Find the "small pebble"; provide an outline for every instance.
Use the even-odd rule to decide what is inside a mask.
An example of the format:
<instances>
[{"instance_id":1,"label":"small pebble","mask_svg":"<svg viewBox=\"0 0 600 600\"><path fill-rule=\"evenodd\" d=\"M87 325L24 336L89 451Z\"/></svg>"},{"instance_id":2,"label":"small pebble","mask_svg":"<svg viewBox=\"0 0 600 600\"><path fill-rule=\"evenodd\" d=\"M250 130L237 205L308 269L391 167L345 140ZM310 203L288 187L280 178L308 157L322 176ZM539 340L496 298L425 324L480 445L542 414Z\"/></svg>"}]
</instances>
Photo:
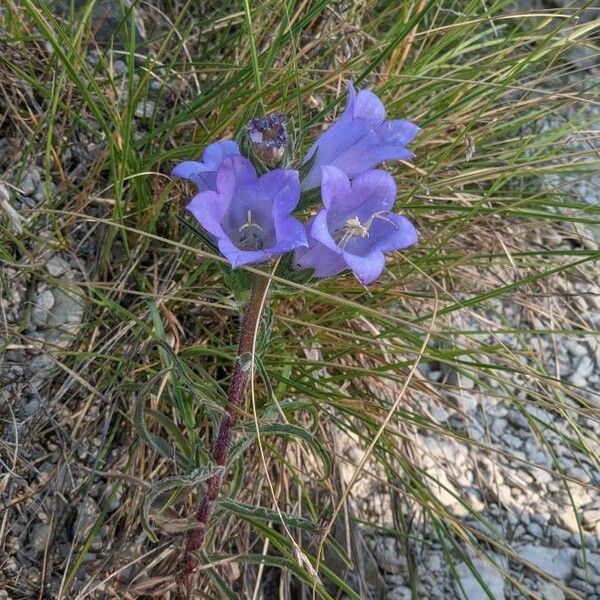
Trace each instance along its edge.
<instances>
[{"instance_id":1,"label":"small pebble","mask_svg":"<svg viewBox=\"0 0 600 600\"><path fill-rule=\"evenodd\" d=\"M54 296L50 290L46 290L38 294L35 300L32 312L32 322L38 326L44 326L48 319L51 310L55 304L55 300Z\"/></svg>"},{"instance_id":2,"label":"small pebble","mask_svg":"<svg viewBox=\"0 0 600 600\"><path fill-rule=\"evenodd\" d=\"M140 101L137 106L135 112L135 116L140 118L147 119L151 119L155 113L156 109L156 103L151 100Z\"/></svg>"},{"instance_id":3,"label":"small pebble","mask_svg":"<svg viewBox=\"0 0 600 600\"><path fill-rule=\"evenodd\" d=\"M565 600L565 595L563 591L557 586L549 582L543 582L540 586L539 591L541 593L543 600Z\"/></svg>"},{"instance_id":4,"label":"small pebble","mask_svg":"<svg viewBox=\"0 0 600 600\"><path fill-rule=\"evenodd\" d=\"M113 64L113 69L115 74L118 75L123 75L127 70L127 64L122 60L115 60Z\"/></svg>"},{"instance_id":5,"label":"small pebble","mask_svg":"<svg viewBox=\"0 0 600 600\"><path fill-rule=\"evenodd\" d=\"M51 276L55 277L59 277L64 274L69 270L69 266L67 262L58 256L53 256L45 265L46 269Z\"/></svg>"}]
</instances>

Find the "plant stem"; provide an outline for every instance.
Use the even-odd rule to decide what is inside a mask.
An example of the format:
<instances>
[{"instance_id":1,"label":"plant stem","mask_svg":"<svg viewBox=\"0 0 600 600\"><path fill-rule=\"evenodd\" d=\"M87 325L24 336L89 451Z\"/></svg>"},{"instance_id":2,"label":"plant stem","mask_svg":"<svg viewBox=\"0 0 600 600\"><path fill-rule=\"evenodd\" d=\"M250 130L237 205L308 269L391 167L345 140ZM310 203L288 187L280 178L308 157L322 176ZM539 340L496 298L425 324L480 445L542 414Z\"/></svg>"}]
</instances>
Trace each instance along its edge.
<instances>
[{"instance_id":1,"label":"plant stem","mask_svg":"<svg viewBox=\"0 0 600 600\"><path fill-rule=\"evenodd\" d=\"M238 349L228 395L227 413L222 417L212 452L212 459L216 466L225 467L229 455L233 430L238 418L238 410L244 402L246 389L252 372L253 353L256 333L263 309L270 282L268 278L256 274L250 298L246 306L241 325ZM204 541L210 516L223 481L224 469L218 472L208 480L206 492L196 513L197 527L188 533L183 564L184 577L188 578L195 572L198 562L195 553L202 548ZM251 356L252 360L246 360L246 356Z\"/></svg>"}]
</instances>

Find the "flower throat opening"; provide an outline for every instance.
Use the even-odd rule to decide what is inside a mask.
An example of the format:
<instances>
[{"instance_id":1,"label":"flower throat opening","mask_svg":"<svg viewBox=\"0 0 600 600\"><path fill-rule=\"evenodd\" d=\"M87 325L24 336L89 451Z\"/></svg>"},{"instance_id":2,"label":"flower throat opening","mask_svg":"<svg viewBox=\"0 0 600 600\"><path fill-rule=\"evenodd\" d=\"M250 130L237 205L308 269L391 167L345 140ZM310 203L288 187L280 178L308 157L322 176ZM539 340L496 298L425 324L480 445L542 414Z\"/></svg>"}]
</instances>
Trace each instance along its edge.
<instances>
[{"instance_id":1,"label":"flower throat opening","mask_svg":"<svg viewBox=\"0 0 600 600\"><path fill-rule=\"evenodd\" d=\"M242 250L260 250L264 248L263 228L252 220L252 211L247 209L247 221L239 227L238 231L240 235L237 246Z\"/></svg>"}]
</instances>

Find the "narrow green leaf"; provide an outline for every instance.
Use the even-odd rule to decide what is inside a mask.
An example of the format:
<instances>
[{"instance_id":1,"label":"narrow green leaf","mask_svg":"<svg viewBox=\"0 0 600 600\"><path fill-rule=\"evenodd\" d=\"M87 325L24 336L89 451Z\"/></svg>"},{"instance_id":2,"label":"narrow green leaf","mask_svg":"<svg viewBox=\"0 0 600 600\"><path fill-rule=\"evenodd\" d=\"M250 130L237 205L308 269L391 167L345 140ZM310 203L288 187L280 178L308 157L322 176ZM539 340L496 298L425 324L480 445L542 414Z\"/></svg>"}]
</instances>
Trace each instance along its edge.
<instances>
[{"instance_id":1,"label":"narrow green leaf","mask_svg":"<svg viewBox=\"0 0 600 600\"><path fill-rule=\"evenodd\" d=\"M176 476L163 479L153 484L150 490L145 496L141 506L140 514L141 524L151 539L156 542L157 539L149 523L150 512L157 500L161 499L162 501L160 508L161 513L195 489L203 482L207 480L217 473L222 471L222 467L211 465L196 469L187 476ZM168 492L173 492L168 497L164 497Z\"/></svg>"},{"instance_id":2,"label":"narrow green leaf","mask_svg":"<svg viewBox=\"0 0 600 600\"><path fill-rule=\"evenodd\" d=\"M288 527L300 529L304 531L314 532L317 527L311 520L285 512L278 513L278 512L267 508L254 506L224 497L219 500L219 507L243 519L256 519L267 522L280 522L282 519Z\"/></svg>"},{"instance_id":3,"label":"narrow green leaf","mask_svg":"<svg viewBox=\"0 0 600 600\"><path fill-rule=\"evenodd\" d=\"M326 450L311 432L297 425L282 423L263 423L259 425L259 431L260 435L299 439L303 441L311 447L315 454L319 456L322 462L324 470L323 478L326 478L330 476L332 469L331 458ZM247 441L251 441L251 438L256 437L256 429L254 423L246 423L244 426L244 434Z\"/></svg>"}]
</instances>

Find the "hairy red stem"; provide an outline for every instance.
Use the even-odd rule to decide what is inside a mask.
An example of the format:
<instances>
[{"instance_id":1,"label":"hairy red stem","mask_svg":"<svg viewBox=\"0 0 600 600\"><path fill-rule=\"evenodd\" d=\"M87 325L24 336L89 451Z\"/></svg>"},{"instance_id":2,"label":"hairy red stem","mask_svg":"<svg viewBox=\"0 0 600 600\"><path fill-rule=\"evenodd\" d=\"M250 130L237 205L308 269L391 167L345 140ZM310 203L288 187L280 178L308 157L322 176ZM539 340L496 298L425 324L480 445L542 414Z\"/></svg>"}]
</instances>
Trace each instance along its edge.
<instances>
[{"instance_id":1,"label":"hairy red stem","mask_svg":"<svg viewBox=\"0 0 600 600\"><path fill-rule=\"evenodd\" d=\"M229 455L233 430L238 418L238 410L244 402L246 389L252 372L251 361L244 359L251 356L254 348L254 338L262 312L269 283L269 279L265 277L256 275L251 295L244 313L240 329L239 343L229 390L227 412L222 418L212 452L212 458L215 466L225 467ZM204 541L210 516L223 481L224 470L220 470L208 480L206 492L195 515L198 523L197 527L188 533L183 564L183 574L187 579L195 572L198 562L195 552L202 548Z\"/></svg>"}]
</instances>

